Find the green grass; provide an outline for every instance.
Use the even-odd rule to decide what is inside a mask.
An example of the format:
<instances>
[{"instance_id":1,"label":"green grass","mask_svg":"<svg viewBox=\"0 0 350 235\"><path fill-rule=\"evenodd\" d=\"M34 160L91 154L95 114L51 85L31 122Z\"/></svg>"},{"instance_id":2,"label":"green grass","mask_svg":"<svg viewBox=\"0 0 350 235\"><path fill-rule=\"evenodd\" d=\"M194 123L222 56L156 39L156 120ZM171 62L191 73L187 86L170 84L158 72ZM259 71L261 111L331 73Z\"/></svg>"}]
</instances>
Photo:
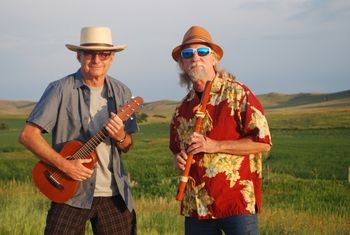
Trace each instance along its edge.
<instances>
[{"instance_id":1,"label":"green grass","mask_svg":"<svg viewBox=\"0 0 350 235\"><path fill-rule=\"evenodd\" d=\"M42 234L45 225L46 213L49 203L45 198L38 194L31 181L27 180L23 181L19 181L12 179L14 180L0 180L0 234L7 235L17 234Z\"/></svg>"},{"instance_id":2,"label":"green grass","mask_svg":"<svg viewBox=\"0 0 350 235\"><path fill-rule=\"evenodd\" d=\"M263 189L265 207L269 208L273 207L280 208L288 208L294 211L307 211L319 214L336 214L342 217L349 216L348 211L350 208L350 201L348 197L349 191L350 190L348 182L336 180L305 179L297 178L289 175L277 174L272 174L269 180L264 179L264 191Z\"/></svg>"},{"instance_id":3,"label":"green grass","mask_svg":"<svg viewBox=\"0 0 350 235\"><path fill-rule=\"evenodd\" d=\"M0 153L0 179L3 180L9 180L14 179L18 181L23 181L31 179L31 170L34 165L38 160L36 157L32 156L32 154L27 151L22 151L18 152Z\"/></svg>"},{"instance_id":4,"label":"green grass","mask_svg":"<svg viewBox=\"0 0 350 235\"><path fill-rule=\"evenodd\" d=\"M134 194L137 196L173 196L177 189L177 183L179 172L174 168L172 155L168 149L168 124L156 123L154 124L142 124L139 131L135 136L135 144L132 151L127 154L123 155L125 166L130 174L134 189Z\"/></svg>"},{"instance_id":5,"label":"green grass","mask_svg":"<svg viewBox=\"0 0 350 235\"><path fill-rule=\"evenodd\" d=\"M272 109L266 110L266 115L268 119L270 128L279 129L316 129L323 128L321 129L338 128L350 128L350 111L349 107L338 107L332 108L326 107L316 108L300 107L298 108L290 108Z\"/></svg>"},{"instance_id":6,"label":"green grass","mask_svg":"<svg viewBox=\"0 0 350 235\"><path fill-rule=\"evenodd\" d=\"M350 157L346 157L350 155L350 129L346 128L342 129L319 129L293 130L284 129L286 130L271 129L273 146L268 158L265 162L265 166L268 166L275 172L287 174L306 179L310 178L313 179L335 179L346 180L347 176L348 166L350 166Z\"/></svg>"}]
</instances>

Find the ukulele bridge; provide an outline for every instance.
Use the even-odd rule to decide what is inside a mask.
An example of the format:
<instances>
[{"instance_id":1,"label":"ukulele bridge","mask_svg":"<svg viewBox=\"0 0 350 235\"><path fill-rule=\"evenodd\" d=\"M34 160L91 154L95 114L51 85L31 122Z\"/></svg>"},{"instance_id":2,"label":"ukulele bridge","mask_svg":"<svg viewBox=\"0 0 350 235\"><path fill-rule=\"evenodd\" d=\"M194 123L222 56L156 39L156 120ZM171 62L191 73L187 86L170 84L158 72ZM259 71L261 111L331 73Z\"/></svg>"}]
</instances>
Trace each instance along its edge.
<instances>
[{"instance_id":1,"label":"ukulele bridge","mask_svg":"<svg viewBox=\"0 0 350 235\"><path fill-rule=\"evenodd\" d=\"M48 181L56 188L61 191L65 190L64 189L63 185L60 184L47 169L44 173L45 176Z\"/></svg>"}]
</instances>

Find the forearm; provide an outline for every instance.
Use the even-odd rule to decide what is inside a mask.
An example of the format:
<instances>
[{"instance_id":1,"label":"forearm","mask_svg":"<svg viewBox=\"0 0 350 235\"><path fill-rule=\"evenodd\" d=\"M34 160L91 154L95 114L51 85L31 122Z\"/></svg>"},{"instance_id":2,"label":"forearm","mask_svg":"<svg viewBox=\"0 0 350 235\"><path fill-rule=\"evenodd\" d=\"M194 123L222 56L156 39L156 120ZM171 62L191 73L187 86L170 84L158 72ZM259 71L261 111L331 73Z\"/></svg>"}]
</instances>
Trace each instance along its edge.
<instances>
[{"instance_id":1,"label":"forearm","mask_svg":"<svg viewBox=\"0 0 350 235\"><path fill-rule=\"evenodd\" d=\"M214 152L220 152L238 155L243 155L259 153L264 152L268 152L270 149L270 145L265 143L255 142L249 138L241 138L243 139L233 140L225 140L223 141L209 140L213 143L209 144L211 145Z\"/></svg>"},{"instance_id":2,"label":"forearm","mask_svg":"<svg viewBox=\"0 0 350 235\"><path fill-rule=\"evenodd\" d=\"M236 140L214 140L197 133L193 133L193 135L191 136L188 149L186 150L187 154L196 154L201 152L208 153L225 153L237 155L245 155L259 153L264 152L268 152L270 149L270 145L265 143L255 142L248 137Z\"/></svg>"},{"instance_id":3,"label":"forearm","mask_svg":"<svg viewBox=\"0 0 350 235\"><path fill-rule=\"evenodd\" d=\"M19 137L19 142L23 145L29 150L43 161L55 166L60 169L63 168L64 161L65 159L51 147L43 137L41 134L41 130L31 124L26 124L26 125L23 129Z\"/></svg>"}]
</instances>

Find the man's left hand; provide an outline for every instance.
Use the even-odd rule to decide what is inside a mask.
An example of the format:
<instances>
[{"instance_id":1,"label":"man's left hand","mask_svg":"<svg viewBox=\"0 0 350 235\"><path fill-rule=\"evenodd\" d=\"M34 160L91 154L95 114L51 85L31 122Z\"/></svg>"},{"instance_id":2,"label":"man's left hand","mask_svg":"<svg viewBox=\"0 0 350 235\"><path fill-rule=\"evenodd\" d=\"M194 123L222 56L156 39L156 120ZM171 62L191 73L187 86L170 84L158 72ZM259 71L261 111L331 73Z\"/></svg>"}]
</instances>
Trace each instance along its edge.
<instances>
[{"instance_id":1,"label":"man's left hand","mask_svg":"<svg viewBox=\"0 0 350 235\"><path fill-rule=\"evenodd\" d=\"M191 135L189 143L189 147L187 149L187 154L191 154L193 155L201 152L206 153L212 153L216 152L217 146L217 141L211 139L200 134L195 132Z\"/></svg>"},{"instance_id":2,"label":"man's left hand","mask_svg":"<svg viewBox=\"0 0 350 235\"><path fill-rule=\"evenodd\" d=\"M105 124L105 127L108 132L108 133L113 139L117 141L122 140L125 136L126 134L124 130L124 126L123 122L115 113L111 113L111 118L109 118Z\"/></svg>"}]
</instances>

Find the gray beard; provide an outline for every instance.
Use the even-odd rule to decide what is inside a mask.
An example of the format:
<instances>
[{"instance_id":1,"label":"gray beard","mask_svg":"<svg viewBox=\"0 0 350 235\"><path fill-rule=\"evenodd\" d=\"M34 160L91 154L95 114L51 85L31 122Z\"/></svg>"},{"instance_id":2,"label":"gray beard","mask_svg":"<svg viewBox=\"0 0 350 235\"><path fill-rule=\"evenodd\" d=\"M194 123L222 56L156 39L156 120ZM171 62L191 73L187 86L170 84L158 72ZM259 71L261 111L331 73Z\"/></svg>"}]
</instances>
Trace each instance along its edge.
<instances>
[{"instance_id":1,"label":"gray beard","mask_svg":"<svg viewBox=\"0 0 350 235\"><path fill-rule=\"evenodd\" d=\"M194 81L195 81L204 79L208 74L208 73L203 66L193 66L192 64L190 71L189 70L188 75L194 83ZM195 67L200 67L198 68Z\"/></svg>"}]
</instances>

